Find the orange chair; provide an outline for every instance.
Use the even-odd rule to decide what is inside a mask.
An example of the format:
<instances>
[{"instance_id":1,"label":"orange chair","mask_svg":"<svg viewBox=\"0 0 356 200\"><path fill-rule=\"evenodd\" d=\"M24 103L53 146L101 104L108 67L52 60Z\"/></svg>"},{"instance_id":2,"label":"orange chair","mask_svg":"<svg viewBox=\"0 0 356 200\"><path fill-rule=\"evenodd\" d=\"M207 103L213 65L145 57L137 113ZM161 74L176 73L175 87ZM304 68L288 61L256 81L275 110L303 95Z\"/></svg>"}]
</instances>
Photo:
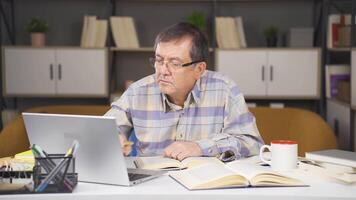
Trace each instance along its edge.
<instances>
[{"instance_id":1,"label":"orange chair","mask_svg":"<svg viewBox=\"0 0 356 200\"><path fill-rule=\"evenodd\" d=\"M0 136L0 158L3 157L12 156L17 153L22 152L28 150L30 145L25 128L24 123L22 116L18 116L14 121L9 124L1 131ZM45 113L68 114L96 115L102 115L111 108L109 106L95 105L62 105L58 106L48 106L38 107L26 110L26 112Z\"/></svg>"},{"instance_id":2,"label":"orange chair","mask_svg":"<svg viewBox=\"0 0 356 200\"><path fill-rule=\"evenodd\" d=\"M298 145L298 156L304 156L306 152L326 149L337 148L337 141L334 133L332 129L320 116L313 112L307 110L295 108L282 108L256 107L249 110L255 115L258 128L266 144L270 144L272 140L284 139L297 141Z\"/></svg>"},{"instance_id":3,"label":"orange chair","mask_svg":"<svg viewBox=\"0 0 356 200\"><path fill-rule=\"evenodd\" d=\"M286 139L298 141L298 154L303 157L305 152L332 148L337 148L336 139L332 130L321 117L314 113L303 109L289 108L277 109L265 107L250 108L250 110L255 116L257 121L257 125L262 136L266 144L275 139ZM12 122L3 129L0 134L0 158L2 157L11 156L23 151L28 150L29 143L23 120L20 115L16 120ZM98 115L102 115L111 108L109 106L101 105L63 105L59 106L46 106L33 108L26 111L27 112L47 113L68 114Z\"/></svg>"}]
</instances>

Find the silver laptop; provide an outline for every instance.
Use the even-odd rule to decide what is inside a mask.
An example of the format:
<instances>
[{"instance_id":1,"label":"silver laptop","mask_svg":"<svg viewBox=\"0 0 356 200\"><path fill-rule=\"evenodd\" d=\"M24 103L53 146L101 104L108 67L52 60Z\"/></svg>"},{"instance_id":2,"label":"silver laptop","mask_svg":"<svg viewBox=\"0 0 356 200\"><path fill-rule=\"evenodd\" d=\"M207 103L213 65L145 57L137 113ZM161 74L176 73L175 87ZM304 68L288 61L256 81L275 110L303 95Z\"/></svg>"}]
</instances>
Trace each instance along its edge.
<instances>
[{"instance_id":1,"label":"silver laptop","mask_svg":"<svg viewBox=\"0 0 356 200\"><path fill-rule=\"evenodd\" d=\"M122 151L118 136L117 126L113 117L99 116L77 115L49 114L33 113L22 113L30 144L38 144L42 149L48 153L66 153L75 138L79 143L79 148L76 154L75 166L79 181L86 182L119 185L130 186L156 177L164 173L159 171L136 169L128 169Z\"/></svg>"}]
</instances>

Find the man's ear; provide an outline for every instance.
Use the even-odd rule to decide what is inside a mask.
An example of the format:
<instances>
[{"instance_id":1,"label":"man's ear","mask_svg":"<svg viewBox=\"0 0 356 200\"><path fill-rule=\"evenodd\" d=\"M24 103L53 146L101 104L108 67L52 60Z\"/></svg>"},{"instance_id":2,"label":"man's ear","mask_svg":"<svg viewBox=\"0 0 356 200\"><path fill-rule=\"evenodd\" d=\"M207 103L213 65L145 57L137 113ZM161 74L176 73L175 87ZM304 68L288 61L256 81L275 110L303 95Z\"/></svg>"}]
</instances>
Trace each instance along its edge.
<instances>
[{"instance_id":1,"label":"man's ear","mask_svg":"<svg viewBox=\"0 0 356 200\"><path fill-rule=\"evenodd\" d=\"M205 71L206 69L206 62L202 62L198 63L195 67L196 80L197 79L199 79Z\"/></svg>"}]
</instances>

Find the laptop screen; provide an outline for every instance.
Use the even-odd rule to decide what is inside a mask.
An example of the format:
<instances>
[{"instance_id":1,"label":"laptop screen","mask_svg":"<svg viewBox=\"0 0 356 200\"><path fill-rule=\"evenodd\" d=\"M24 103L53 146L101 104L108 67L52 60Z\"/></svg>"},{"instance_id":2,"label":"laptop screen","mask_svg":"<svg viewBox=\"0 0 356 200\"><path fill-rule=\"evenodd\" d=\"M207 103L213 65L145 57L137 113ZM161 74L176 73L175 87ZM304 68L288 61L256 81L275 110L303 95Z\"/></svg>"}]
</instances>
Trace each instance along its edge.
<instances>
[{"instance_id":1,"label":"laptop screen","mask_svg":"<svg viewBox=\"0 0 356 200\"><path fill-rule=\"evenodd\" d=\"M129 185L126 165L119 140L115 118L104 116L73 115L55 114L29 113L23 113L23 116L30 144L34 144L39 145L42 149L48 153L65 153L75 139L79 142L80 146L76 155L75 166L79 181L110 184L125 185Z\"/></svg>"}]
</instances>

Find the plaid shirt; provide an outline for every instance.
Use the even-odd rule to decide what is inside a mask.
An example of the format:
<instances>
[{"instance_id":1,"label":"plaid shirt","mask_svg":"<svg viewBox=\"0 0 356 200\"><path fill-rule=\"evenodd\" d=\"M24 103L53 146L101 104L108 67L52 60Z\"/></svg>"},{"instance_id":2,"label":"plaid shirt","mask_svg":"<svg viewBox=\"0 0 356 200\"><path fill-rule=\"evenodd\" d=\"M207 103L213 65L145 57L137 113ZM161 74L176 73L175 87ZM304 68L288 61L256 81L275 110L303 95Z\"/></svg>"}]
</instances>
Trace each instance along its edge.
<instances>
[{"instance_id":1,"label":"plaid shirt","mask_svg":"<svg viewBox=\"0 0 356 200\"><path fill-rule=\"evenodd\" d=\"M196 83L186 100L183 107L174 104L169 101L165 95L161 93L153 75L148 76L132 84L117 101L112 103L111 108L105 115L111 116L115 116L119 133L125 134L128 139L133 127L138 141L136 145L138 156L145 156L162 155L165 148L175 141L196 141L201 148L204 156L217 156L224 160L231 160L258 154L259 149L263 142L256 125L254 116L248 109L243 96L233 81L218 73L207 70Z\"/></svg>"}]
</instances>

